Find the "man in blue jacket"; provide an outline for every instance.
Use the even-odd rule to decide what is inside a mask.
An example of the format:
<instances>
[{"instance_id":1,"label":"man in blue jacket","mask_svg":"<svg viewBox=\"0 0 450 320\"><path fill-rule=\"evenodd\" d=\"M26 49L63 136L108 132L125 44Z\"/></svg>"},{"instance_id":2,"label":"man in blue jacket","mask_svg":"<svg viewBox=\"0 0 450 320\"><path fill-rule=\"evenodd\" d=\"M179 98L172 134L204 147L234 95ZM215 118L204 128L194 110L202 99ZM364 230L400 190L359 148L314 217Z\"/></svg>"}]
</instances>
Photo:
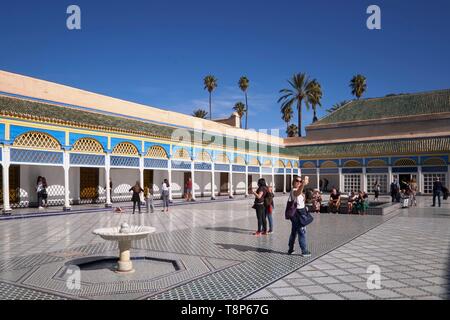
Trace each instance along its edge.
<instances>
[{"instance_id":1,"label":"man in blue jacket","mask_svg":"<svg viewBox=\"0 0 450 320\"><path fill-rule=\"evenodd\" d=\"M441 181L440 181L439 177L437 177L433 185L433 205L431 206L435 207L436 201L436 197L438 198L438 202L440 208L441 206L441 194L443 190L443 186Z\"/></svg>"}]
</instances>

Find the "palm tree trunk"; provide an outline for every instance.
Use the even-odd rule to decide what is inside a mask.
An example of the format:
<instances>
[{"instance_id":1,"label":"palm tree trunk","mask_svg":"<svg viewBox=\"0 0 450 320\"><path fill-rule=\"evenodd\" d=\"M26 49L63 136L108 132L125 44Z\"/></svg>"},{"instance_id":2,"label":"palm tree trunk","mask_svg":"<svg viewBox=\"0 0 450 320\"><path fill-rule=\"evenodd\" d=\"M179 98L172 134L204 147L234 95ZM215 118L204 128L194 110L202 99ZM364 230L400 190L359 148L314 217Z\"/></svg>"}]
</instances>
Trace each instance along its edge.
<instances>
[{"instance_id":1,"label":"palm tree trunk","mask_svg":"<svg viewBox=\"0 0 450 320\"><path fill-rule=\"evenodd\" d=\"M248 129L248 105L247 96L247 92L245 92L246 109L246 113L245 111L246 116L245 125L245 129Z\"/></svg>"},{"instance_id":2,"label":"palm tree trunk","mask_svg":"<svg viewBox=\"0 0 450 320\"><path fill-rule=\"evenodd\" d=\"M302 100L300 100L297 102L298 114L298 136L301 137L302 135L302 122L301 124L302 116L302 110L301 106Z\"/></svg>"},{"instance_id":3,"label":"palm tree trunk","mask_svg":"<svg viewBox=\"0 0 450 320\"><path fill-rule=\"evenodd\" d=\"M314 114L313 119L313 123L317 121L318 120L316 112L316 108L317 107L313 106L313 110Z\"/></svg>"},{"instance_id":4,"label":"palm tree trunk","mask_svg":"<svg viewBox=\"0 0 450 320\"><path fill-rule=\"evenodd\" d=\"M211 90L209 93L209 110L210 120L212 120L212 116L211 101Z\"/></svg>"}]
</instances>

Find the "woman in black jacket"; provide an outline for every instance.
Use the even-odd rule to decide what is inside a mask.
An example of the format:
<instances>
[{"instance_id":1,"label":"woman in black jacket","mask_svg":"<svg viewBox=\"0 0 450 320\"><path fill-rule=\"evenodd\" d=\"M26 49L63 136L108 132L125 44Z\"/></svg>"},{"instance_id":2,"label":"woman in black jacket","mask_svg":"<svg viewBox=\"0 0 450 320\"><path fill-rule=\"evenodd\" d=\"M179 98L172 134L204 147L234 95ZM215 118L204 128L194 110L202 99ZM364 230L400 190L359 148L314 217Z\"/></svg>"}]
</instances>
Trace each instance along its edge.
<instances>
[{"instance_id":1,"label":"woman in black jacket","mask_svg":"<svg viewBox=\"0 0 450 320\"><path fill-rule=\"evenodd\" d=\"M136 184L128 190L131 191L133 191L132 199L133 205L133 214L135 214L135 211L136 203L138 204L138 208L139 214L141 214L140 201L141 203L140 197L140 193L145 191L140 187L139 181L136 181Z\"/></svg>"}]
</instances>

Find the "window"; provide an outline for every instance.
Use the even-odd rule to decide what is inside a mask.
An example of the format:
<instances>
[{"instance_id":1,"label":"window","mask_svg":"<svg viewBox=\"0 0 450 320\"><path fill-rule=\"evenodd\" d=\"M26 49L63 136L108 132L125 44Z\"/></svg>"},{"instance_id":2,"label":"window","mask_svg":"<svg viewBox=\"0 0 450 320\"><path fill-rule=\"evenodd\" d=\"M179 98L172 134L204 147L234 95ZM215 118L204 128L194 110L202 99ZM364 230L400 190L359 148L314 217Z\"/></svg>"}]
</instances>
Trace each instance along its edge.
<instances>
[{"instance_id":1,"label":"window","mask_svg":"<svg viewBox=\"0 0 450 320\"><path fill-rule=\"evenodd\" d=\"M368 192L373 193L374 193L374 189L373 185L377 180L380 185L380 193L387 193L388 191L388 184L387 177L389 177L385 174L376 175L374 174L368 174L367 177L367 182Z\"/></svg>"},{"instance_id":2,"label":"window","mask_svg":"<svg viewBox=\"0 0 450 320\"><path fill-rule=\"evenodd\" d=\"M433 186L433 184L436 178L439 177L441 182L445 186L447 185L446 176L446 174L444 173L437 173L435 174L424 174L424 193L427 194L432 194Z\"/></svg>"},{"instance_id":3,"label":"window","mask_svg":"<svg viewBox=\"0 0 450 320\"><path fill-rule=\"evenodd\" d=\"M344 192L347 193L354 191L354 192L358 192L361 188L361 175L355 174L351 174L347 175L344 175Z\"/></svg>"}]
</instances>

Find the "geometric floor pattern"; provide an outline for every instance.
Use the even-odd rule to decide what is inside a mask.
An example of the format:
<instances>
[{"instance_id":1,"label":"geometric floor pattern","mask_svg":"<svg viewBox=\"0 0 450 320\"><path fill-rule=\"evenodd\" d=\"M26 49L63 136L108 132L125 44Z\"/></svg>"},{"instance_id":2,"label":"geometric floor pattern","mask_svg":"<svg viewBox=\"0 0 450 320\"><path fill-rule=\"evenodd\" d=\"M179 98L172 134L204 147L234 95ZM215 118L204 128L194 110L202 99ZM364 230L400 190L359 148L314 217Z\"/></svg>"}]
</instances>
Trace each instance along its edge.
<instances>
[{"instance_id":1,"label":"geometric floor pattern","mask_svg":"<svg viewBox=\"0 0 450 320\"><path fill-rule=\"evenodd\" d=\"M307 228L308 246L313 256L309 258L286 254L291 222L284 220L282 212L274 211L275 231L273 235L257 237L251 235L256 226L254 211L250 208L251 199L225 203L192 205L173 209L169 215L159 212L147 215L115 214L108 212L98 212L62 217L52 217L0 222L0 295L0 299L211 299L447 299L449 286L448 265L450 242L450 212L448 208L399 210L389 216L315 215L315 222ZM122 222L137 223L145 217L145 224L156 226L158 231L147 238L133 243L131 252L137 273L129 275L118 275L108 268L99 267L81 271L81 283L79 288L67 287L68 270L75 264L105 257L112 258L117 255L117 245L92 235L91 229L101 226L115 226ZM367 290L368 265L377 265L381 270L381 290ZM276 208L284 207L285 197L277 197Z\"/></svg>"}]
</instances>

